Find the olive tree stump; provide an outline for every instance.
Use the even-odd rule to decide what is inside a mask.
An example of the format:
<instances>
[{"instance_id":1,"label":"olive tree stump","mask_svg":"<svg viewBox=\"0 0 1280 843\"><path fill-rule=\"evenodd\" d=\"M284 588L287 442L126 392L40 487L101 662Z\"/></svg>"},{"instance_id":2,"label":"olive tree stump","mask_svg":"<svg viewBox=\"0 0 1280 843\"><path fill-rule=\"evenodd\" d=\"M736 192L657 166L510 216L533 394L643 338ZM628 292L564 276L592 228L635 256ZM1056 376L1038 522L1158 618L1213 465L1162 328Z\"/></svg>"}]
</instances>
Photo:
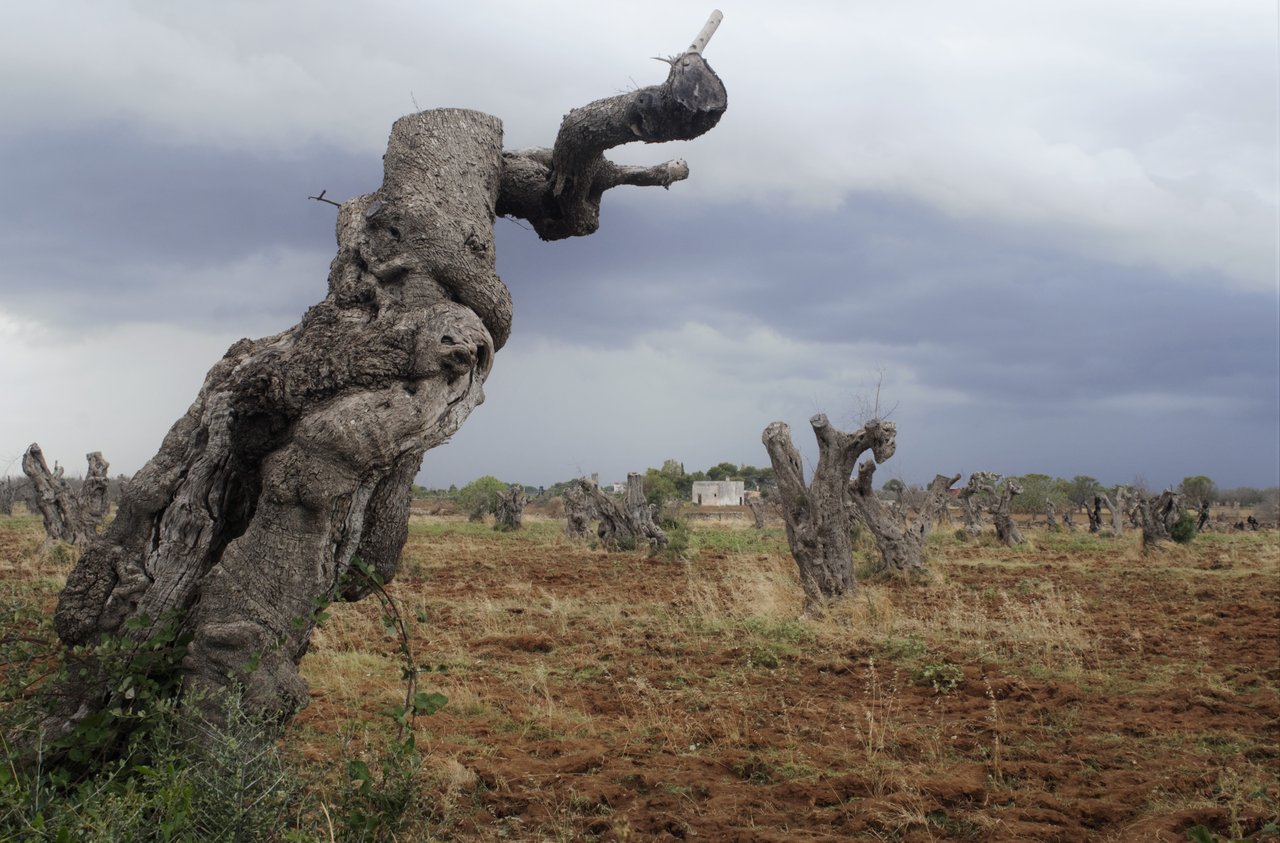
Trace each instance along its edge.
<instances>
[{"instance_id":1,"label":"olive tree stump","mask_svg":"<svg viewBox=\"0 0 1280 843\"><path fill-rule=\"evenodd\" d=\"M1052 501L1047 501L1045 505L1046 524L1049 532L1059 532L1061 529L1056 519L1056 507Z\"/></svg>"},{"instance_id":2,"label":"olive tree stump","mask_svg":"<svg viewBox=\"0 0 1280 843\"><path fill-rule=\"evenodd\" d=\"M566 534L570 539L583 540L589 537L590 522L596 517L594 505L594 496L588 493L587 489L595 484L583 479L571 483L565 490L563 497L566 519Z\"/></svg>"},{"instance_id":3,"label":"olive tree stump","mask_svg":"<svg viewBox=\"0 0 1280 843\"><path fill-rule=\"evenodd\" d=\"M1011 547L1023 544L1027 541L1018 528L1012 516L1011 509L1012 498L1023 492L1022 486L1012 477L1004 481L991 508L992 518L998 540L1007 546Z\"/></svg>"},{"instance_id":4,"label":"olive tree stump","mask_svg":"<svg viewBox=\"0 0 1280 843\"><path fill-rule=\"evenodd\" d=\"M62 541L77 546L84 546L97 535L99 527L109 508L107 496L109 481L107 474L109 465L100 452L92 452L86 455L89 470L77 491L64 479L64 469L55 463L55 469L50 472L39 444L33 443L22 456L22 469L33 487L35 504L41 515L48 542Z\"/></svg>"},{"instance_id":5,"label":"olive tree stump","mask_svg":"<svg viewBox=\"0 0 1280 843\"><path fill-rule=\"evenodd\" d=\"M1132 490L1128 487L1122 485L1116 487L1114 501L1104 491L1098 494L1101 504L1106 507L1111 516L1112 532L1114 536L1121 537L1124 533L1124 522L1129 516L1129 512L1132 506Z\"/></svg>"},{"instance_id":6,"label":"olive tree stump","mask_svg":"<svg viewBox=\"0 0 1280 843\"><path fill-rule=\"evenodd\" d=\"M970 476L966 486L962 487L957 497L960 503L965 519L965 524L964 528L967 533L975 536L981 533L984 525L981 514L983 500L993 494L994 484L999 481L1000 475L992 472L974 472Z\"/></svg>"},{"instance_id":7,"label":"olive tree stump","mask_svg":"<svg viewBox=\"0 0 1280 843\"><path fill-rule=\"evenodd\" d=\"M871 420L852 433L837 430L823 413L809 419L819 446L819 459L811 481L806 485L800 454L793 443L789 425L776 421L765 428L761 438L777 477L781 509L790 549L797 564L804 594L806 612L819 612L827 602L851 595L857 587L852 561L851 517L846 498L850 475L860 456L869 449L877 462L883 462L892 456L896 447L896 425L891 421Z\"/></svg>"},{"instance_id":8,"label":"olive tree stump","mask_svg":"<svg viewBox=\"0 0 1280 843\"><path fill-rule=\"evenodd\" d=\"M381 188L341 203L336 216L337 253L329 270L328 293L297 325L275 336L236 342L209 372L198 395L124 493L115 522L83 553L60 598L53 623L63 641L74 646L118 634L142 640L174 626L192 639L181 664L181 687L212 722L222 718L221 696L235 692L250 711L286 719L308 700L297 666L311 639L315 607L331 599L359 599L372 589L361 570L392 580L406 536L411 485L427 450L445 442L484 399L483 385L512 328L511 297L495 270L493 225L497 215L523 218L546 240L595 232L603 193L616 185L669 185L689 174L683 161L642 168L617 166L602 154L621 143L689 140L713 128L726 108L725 88L701 56L702 39L672 61L665 82L593 102L566 115L552 148L504 152L500 120L461 108L425 111L398 119L390 130ZM89 674L61 691L45 725L57 738L90 712L128 704Z\"/></svg>"},{"instance_id":9,"label":"olive tree stump","mask_svg":"<svg viewBox=\"0 0 1280 843\"><path fill-rule=\"evenodd\" d=\"M18 480L10 477L0 478L0 515L12 515L14 504L22 499L22 489Z\"/></svg>"},{"instance_id":10,"label":"olive tree stump","mask_svg":"<svg viewBox=\"0 0 1280 843\"><path fill-rule=\"evenodd\" d=\"M1135 493L1135 510L1142 533L1142 545L1144 552L1172 539L1173 528L1183 514L1181 496L1175 492L1167 490L1158 495L1149 495L1139 492Z\"/></svg>"},{"instance_id":11,"label":"olive tree stump","mask_svg":"<svg viewBox=\"0 0 1280 843\"><path fill-rule=\"evenodd\" d=\"M908 576L925 574L927 570L924 549L934 522L947 504L951 486L960 480L960 475L949 477L937 474L930 484L914 521L908 522L903 507L892 508L884 506L874 491L872 480L876 464L869 459L859 465L857 476L849 483L849 501L853 517L871 532L881 557L874 570L877 575Z\"/></svg>"},{"instance_id":12,"label":"olive tree stump","mask_svg":"<svg viewBox=\"0 0 1280 843\"><path fill-rule=\"evenodd\" d=\"M516 531L522 529L522 518L523 510L527 502L527 496L522 485L518 484L511 484L506 490L497 494L495 509L495 522L494 529L500 531Z\"/></svg>"},{"instance_id":13,"label":"olive tree stump","mask_svg":"<svg viewBox=\"0 0 1280 843\"><path fill-rule=\"evenodd\" d=\"M655 552L667 546L668 538L655 519L656 508L647 502L643 489L643 474L629 473L627 480L627 487L622 501L617 500L594 484L582 483L582 487L589 496L593 515L599 519L597 534L602 546L609 550L626 549L636 549L646 545Z\"/></svg>"}]
</instances>

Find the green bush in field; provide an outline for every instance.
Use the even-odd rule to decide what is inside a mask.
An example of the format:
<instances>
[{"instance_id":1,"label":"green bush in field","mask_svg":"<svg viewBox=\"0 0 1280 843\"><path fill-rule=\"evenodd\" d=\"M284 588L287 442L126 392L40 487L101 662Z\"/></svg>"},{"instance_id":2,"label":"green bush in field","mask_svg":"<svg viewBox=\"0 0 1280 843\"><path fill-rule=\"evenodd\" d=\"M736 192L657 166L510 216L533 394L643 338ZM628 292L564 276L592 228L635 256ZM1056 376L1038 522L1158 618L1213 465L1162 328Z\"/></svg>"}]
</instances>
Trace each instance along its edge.
<instances>
[{"instance_id":1,"label":"green bush in field","mask_svg":"<svg viewBox=\"0 0 1280 843\"><path fill-rule=\"evenodd\" d=\"M472 515L476 514L493 513L496 509L496 500L498 494L506 491L509 485L490 475L486 475L471 482L458 491L456 498L459 508L464 512Z\"/></svg>"},{"instance_id":2,"label":"green bush in field","mask_svg":"<svg viewBox=\"0 0 1280 843\"><path fill-rule=\"evenodd\" d=\"M1176 542L1180 544L1188 544L1196 537L1196 518L1189 512L1184 512L1170 530L1170 537Z\"/></svg>"}]
</instances>

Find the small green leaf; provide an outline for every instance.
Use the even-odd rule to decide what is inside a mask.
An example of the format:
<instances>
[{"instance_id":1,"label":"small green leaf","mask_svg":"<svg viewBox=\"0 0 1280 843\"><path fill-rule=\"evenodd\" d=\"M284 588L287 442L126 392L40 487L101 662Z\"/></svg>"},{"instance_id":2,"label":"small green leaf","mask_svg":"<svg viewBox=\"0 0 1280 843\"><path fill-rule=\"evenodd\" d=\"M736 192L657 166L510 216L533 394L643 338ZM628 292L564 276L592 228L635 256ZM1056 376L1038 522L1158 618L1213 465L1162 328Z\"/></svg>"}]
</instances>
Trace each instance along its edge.
<instances>
[{"instance_id":1,"label":"small green leaf","mask_svg":"<svg viewBox=\"0 0 1280 843\"><path fill-rule=\"evenodd\" d=\"M446 697L439 693L433 693L419 692L413 697L412 706L415 714L432 715L444 707L448 701Z\"/></svg>"},{"instance_id":2,"label":"small green leaf","mask_svg":"<svg viewBox=\"0 0 1280 843\"><path fill-rule=\"evenodd\" d=\"M349 760L347 765L348 777L350 781L360 782L358 789L360 793L366 794L372 791L372 775L370 769L364 762L357 760Z\"/></svg>"},{"instance_id":3,"label":"small green leaf","mask_svg":"<svg viewBox=\"0 0 1280 843\"><path fill-rule=\"evenodd\" d=\"M1196 843L1214 843L1214 836L1210 830L1202 825L1196 825L1186 831L1188 839Z\"/></svg>"}]
</instances>

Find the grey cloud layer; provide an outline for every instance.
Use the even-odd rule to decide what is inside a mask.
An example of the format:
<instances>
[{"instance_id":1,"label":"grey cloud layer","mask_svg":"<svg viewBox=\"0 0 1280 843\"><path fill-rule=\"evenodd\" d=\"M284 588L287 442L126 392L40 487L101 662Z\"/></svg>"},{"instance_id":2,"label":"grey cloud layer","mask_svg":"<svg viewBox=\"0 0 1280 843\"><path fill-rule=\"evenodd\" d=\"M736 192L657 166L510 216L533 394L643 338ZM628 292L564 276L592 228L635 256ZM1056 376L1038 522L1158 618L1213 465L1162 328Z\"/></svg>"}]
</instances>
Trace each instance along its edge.
<instances>
[{"instance_id":1,"label":"grey cloud layer","mask_svg":"<svg viewBox=\"0 0 1280 843\"><path fill-rule=\"evenodd\" d=\"M846 411L882 370L905 437L893 473L920 480L948 467L1091 474L1114 480L1221 471L1220 483L1279 483L1276 281L1275 11L1242 1L1205 10L1140 2L1028 7L991 3L862 8L816 2L791 6L733 3L708 56L730 85L731 108L719 128L693 144L618 150L620 161L689 157L694 175L670 191L620 190L606 198L602 231L590 238L546 245L512 222L499 222L499 267L516 300L516 335L494 374L489 402L427 468L462 482L486 471L546 483L612 458L617 473L674 456L690 463L761 460L758 430L773 418ZM81 334L149 322L165 337L196 330L201 355L221 339L285 328L322 295L333 244L333 208L304 199L322 188L340 200L378 186L382 143L393 119L413 106L472 106L501 116L510 146L549 143L564 110L662 75L646 56L678 49L699 24L686 4L467 4L442 17L425 6L225 3L207 7L70 1L23 6L0 36L0 75L25 82L0 88L0 250L0 349L6 315ZM1197 446L1209 430L1231 442L1230 453L1205 454ZM0 424L0 451L24 448L21 435ZM567 429L564 418L595 419L598 429Z\"/></svg>"},{"instance_id":2,"label":"grey cloud layer","mask_svg":"<svg viewBox=\"0 0 1280 843\"><path fill-rule=\"evenodd\" d=\"M850 191L887 191L951 213L1035 227L1075 253L1178 271L1212 269L1234 284L1267 290L1273 277L1276 192L1275 8L1247 0L1212 5L1086 0L1069 4L941 3L854 5L830 1L778 5L733 2L708 56L730 82L731 108L721 129L689 148L700 175L692 193L713 199L834 208ZM390 121L413 106L465 106L493 112L506 121L510 146L550 143L561 114L572 106L662 77L650 56L679 49L702 20L686 3L472 2L443 11L434 5L228 2L203 6L92 0L62 0L17 6L0 37L0 77L23 81L0 89L0 111L12 118L0 134L42 129L98 133L104 124L125 122L147 136L178 144L290 154L312 142L376 156ZM685 152L668 147L625 151L622 158L648 160Z\"/></svg>"}]
</instances>

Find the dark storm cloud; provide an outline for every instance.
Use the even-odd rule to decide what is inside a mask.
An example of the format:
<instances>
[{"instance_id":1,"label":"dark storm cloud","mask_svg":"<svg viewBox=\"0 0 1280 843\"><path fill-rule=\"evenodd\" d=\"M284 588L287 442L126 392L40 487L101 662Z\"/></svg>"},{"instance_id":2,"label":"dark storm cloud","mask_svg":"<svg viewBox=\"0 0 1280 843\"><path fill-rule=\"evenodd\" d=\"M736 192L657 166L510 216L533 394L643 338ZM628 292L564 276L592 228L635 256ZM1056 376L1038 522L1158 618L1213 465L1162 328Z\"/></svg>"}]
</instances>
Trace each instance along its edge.
<instances>
[{"instance_id":1,"label":"dark storm cloud","mask_svg":"<svg viewBox=\"0 0 1280 843\"><path fill-rule=\"evenodd\" d=\"M116 123L89 133L47 132L0 136L0 195L0 247L6 253L10 271L0 274L0 304L52 324L136 320L172 321L181 324L235 321L247 310L277 314L298 313L322 295L325 273L334 248L334 207L306 200L324 188L337 200L378 187L381 162L376 155L360 157L318 145L285 154L253 154L202 147L158 143ZM255 277L255 271L283 270L287 277Z\"/></svg>"},{"instance_id":2,"label":"dark storm cloud","mask_svg":"<svg viewBox=\"0 0 1280 843\"><path fill-rule=\"evenodd\" d=\"M1155 392L1233 402L1254 418L1274 418L1277 399L1276 294L1239 290L1202 273L1194 278L1082 259L1057 250L1016 228L953 219L907 202L863 196L832 213L776 216L746 205L662 214L626 200L606 207L600 234L572 244L542 244L526 231L500 228L500 270L514 291L519 330L606 348L689 320L720 326L744 318L801 341L878 343L896 350L883 366L912 365L924 385L961 391L984 403L1025 406L1024 413L1051 412L1065 402L1093 401Z\"/></svg>"}]
</instances>

